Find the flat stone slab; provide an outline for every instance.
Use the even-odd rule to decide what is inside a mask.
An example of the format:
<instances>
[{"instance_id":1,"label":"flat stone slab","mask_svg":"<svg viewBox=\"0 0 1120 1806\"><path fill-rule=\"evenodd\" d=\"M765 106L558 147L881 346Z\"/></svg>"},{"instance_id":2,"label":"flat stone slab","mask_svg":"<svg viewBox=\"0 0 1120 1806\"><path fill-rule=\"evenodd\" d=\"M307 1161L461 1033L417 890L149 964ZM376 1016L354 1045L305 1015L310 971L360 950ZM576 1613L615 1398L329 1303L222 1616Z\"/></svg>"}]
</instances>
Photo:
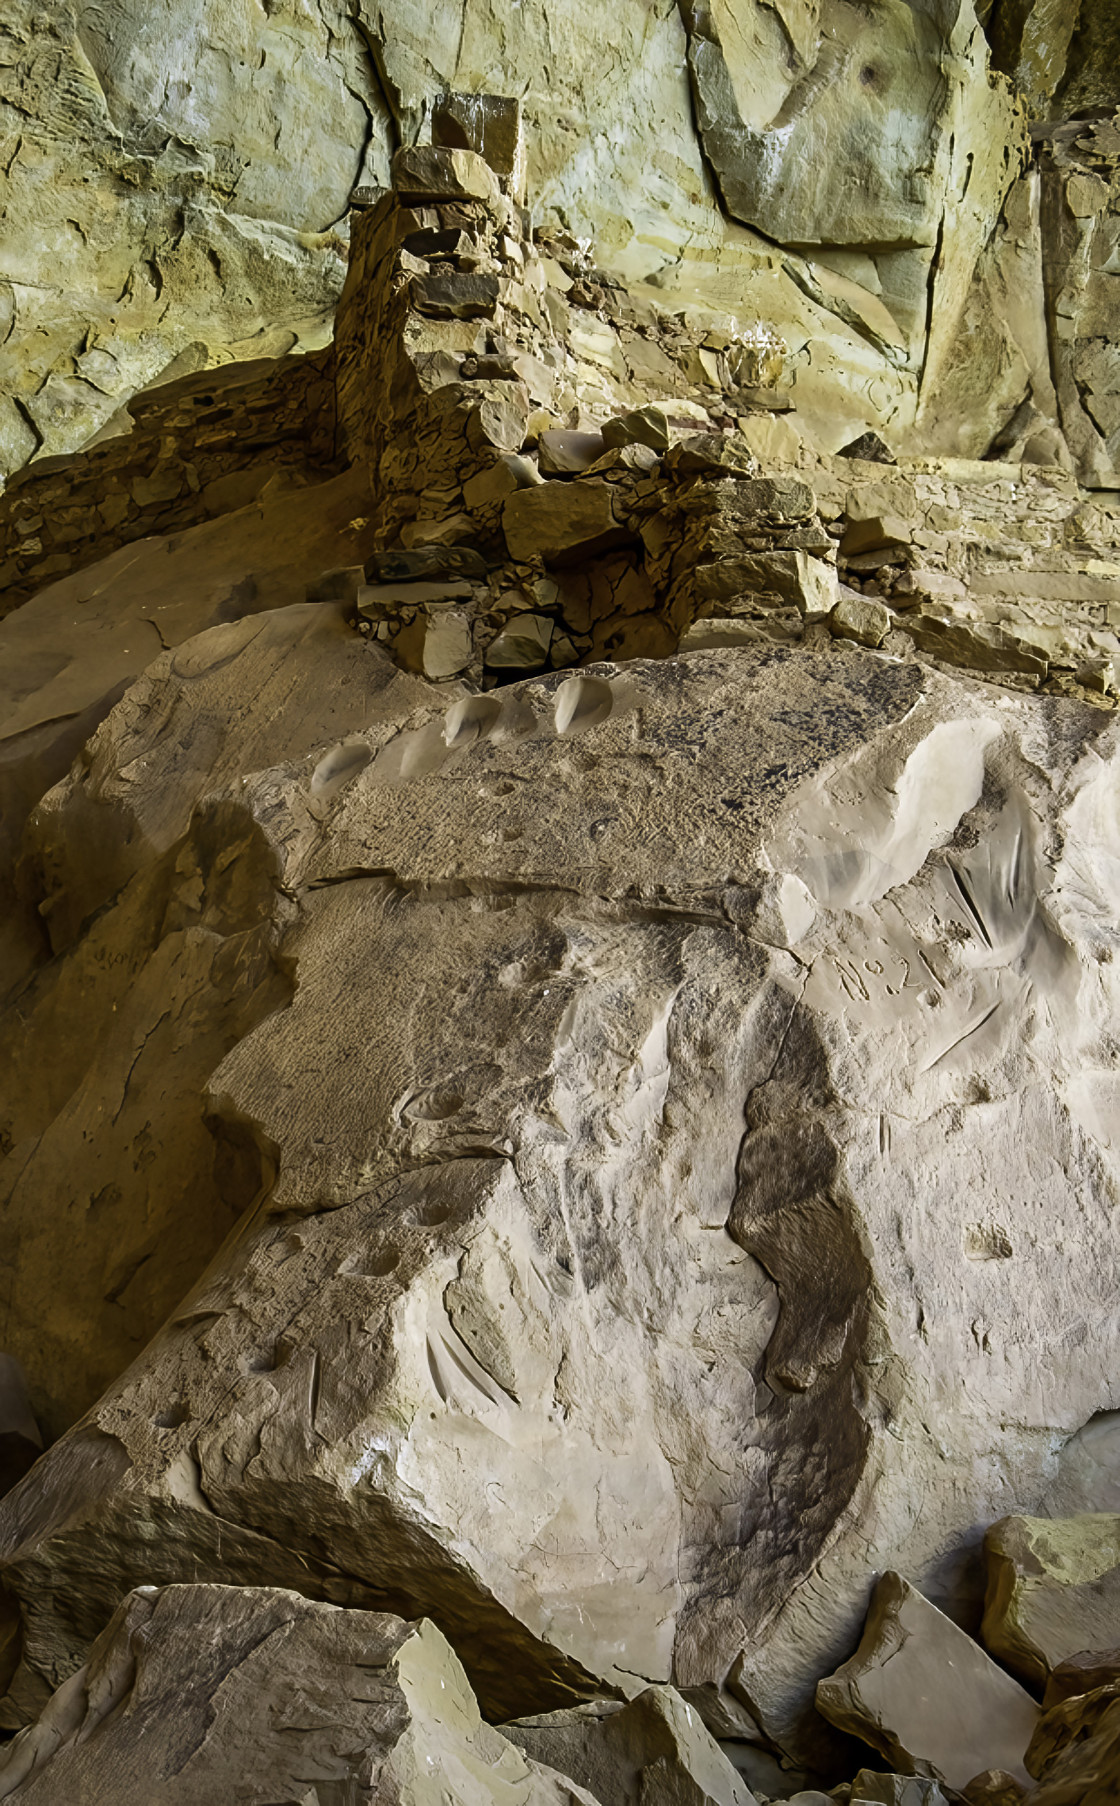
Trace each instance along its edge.
<instances>
[{"instance_id":1,"label":"flat stone slab","mask_svg":"<svg viewBox=\"0 0 1120 1806\"><path fill-rule=\"evenodd\" d=\"M1028 1784L1023 1758L1039 1717L1032 1698L964 1633L897 1573L888 1573L878 1582L858 1650L835 1674L819 1682L816 1692L817 1707L831 1723L873 1745L898 1772L925 1775L962 1790L982 1770L1000 1767Z\"/></svg>"}]
</instances>

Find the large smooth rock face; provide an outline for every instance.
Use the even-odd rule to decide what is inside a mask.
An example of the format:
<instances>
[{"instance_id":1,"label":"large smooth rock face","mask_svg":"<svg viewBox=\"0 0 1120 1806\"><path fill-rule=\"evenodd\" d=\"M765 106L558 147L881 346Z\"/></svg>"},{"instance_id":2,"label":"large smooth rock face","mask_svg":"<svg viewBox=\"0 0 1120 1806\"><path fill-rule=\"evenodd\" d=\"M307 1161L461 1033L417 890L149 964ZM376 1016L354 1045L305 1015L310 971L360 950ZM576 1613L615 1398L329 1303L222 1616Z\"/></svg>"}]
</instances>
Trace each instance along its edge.
<instances>
[{"instance_id":1,"label":"large smooth rock face","mask_svg":"<svg viewBox=\"0 0 1120 1806\"><path fill-rule=\"evenodd\" d=\"M1120 1516L1103 1513L1059 1520L1012 1517L992 1526L985 1538L988 1584L983 1625L983 1640L995 1656L1030 1684L1043 1688L1053 1667L1082 1650L1107 1650L1120 1641Z\"/></svg>"},{"instance_id":2,"label":"large smooth rock face","mask_svg":"<svg viewBox=\"0 0 1120 1806\"><path fill-rule=\"evenodd\" d=\"M202 1585L142 1589L127 1596L90 1652L90 1662L55 1693L38 1720L0 1754L0 1796L39 1806L67 1799L89 1806L208 1806L232 1798L249 1806L330 1806L430 1806L449 1797L464 1806L597 1806L578 1786L530 1761L481 1719L460 1664L434 1625L409 1625L390 1615L342 1610L277 1590Z\"/></svg>"},{"instance_id":3,"label":"large smooth rock face","mask_svg":"<svg viewBox=\"0 0 1120 1806\"><path fill-rule=\"evenodd\" d=\"M216 909L235 872L256 873L252 918L273 924L292 997L234 1045L206 1081L205 1112L264 1193L209 1271L142 1356L0 1506L5 1575L25 1614L23 1659L7 1711L17 1721L84 1655L124 1591L141 1580L241 1578L435 1618L455 1645L488 1712L507 1717L670 1681L715 1721L724 1712L796 1749L823 1735L812 1687L855 1646L871 1570L902 1566L937 1600L970 1612L976 1543L1010 1492L1028 1509L1052 1484L1060 1442L1117 1401L1115 1071L1116 728L1090 709L982 688L853 649L846 653L712 652L669 663L594 668L453 700L417 685L396 717L273 764L255 742L239 775L230 744L174 855L194 909ZM161 722L132 711L128 769L155 758ZM74 791L51 810L58 845L72 816L88 845L95 810ZM99 775L107 841L124 833L109 769ZM210 705L226 721L240 689L234 660ZM222 874L207 845L257 847ZM74 1134L74 1182L90 1156Z\"/></svg>"},{"instance_id":4,"label":"large smooth rock face","mask_svg":"<svg viewBox=\"0 0 1120 1806\"><path fill-rule=\"evenodd\" d=\"M1022 1760L1039 1719L1033 1700L974 1643L897 1574L888 1574L878 1583L860 1647L848 1663L817 1686L817 1705L834 1723L873 1744L900 1771L930 1776L960 1790L985 1769L999 1769L1028 1784L1030 1778Z\"/></svg>"},{"instance_id":5,"label":"large smooth rock face","mask_svg":"<svg viewBox=\"0 0 1120 1806\"><path fill-rule=\"evenodd\" d=\"M82 443L128 397L193 341L283 350L309 329L323 339L344 274L345 217L354 184L386 179L390 125L362 39L341 0L310 8L289 0L262 9L251 0L216 6L205 0L119 0L77 8L67 0L18 0L6 10L7 44L0 84L6 172L4 241L0 264L0 471L10 471L39 450L68 450Z\"/></svg>"}]
</instances>

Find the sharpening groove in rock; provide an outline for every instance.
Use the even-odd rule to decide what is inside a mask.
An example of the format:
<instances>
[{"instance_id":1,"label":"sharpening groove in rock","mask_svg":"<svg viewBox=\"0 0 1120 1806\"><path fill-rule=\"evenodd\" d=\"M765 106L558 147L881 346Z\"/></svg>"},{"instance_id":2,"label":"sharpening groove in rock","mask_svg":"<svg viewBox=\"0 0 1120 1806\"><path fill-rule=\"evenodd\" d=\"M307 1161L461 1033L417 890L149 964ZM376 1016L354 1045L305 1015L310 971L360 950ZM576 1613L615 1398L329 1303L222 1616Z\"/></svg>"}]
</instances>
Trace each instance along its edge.
<instances>
[{"instance_id":1,"label":"sharpening groove in rock","mask_svg":"<svg viewBox=\"0 0 1120 1806\"><path fill-rule=\"evenodd\" d=\"M16 5L0 74L0 1305L0 1801L85 1806L1114 1806L1120 1787L1120 383L1120 12L1044 0L693 0L446 5Z\"/></svg>"}]
</instances>

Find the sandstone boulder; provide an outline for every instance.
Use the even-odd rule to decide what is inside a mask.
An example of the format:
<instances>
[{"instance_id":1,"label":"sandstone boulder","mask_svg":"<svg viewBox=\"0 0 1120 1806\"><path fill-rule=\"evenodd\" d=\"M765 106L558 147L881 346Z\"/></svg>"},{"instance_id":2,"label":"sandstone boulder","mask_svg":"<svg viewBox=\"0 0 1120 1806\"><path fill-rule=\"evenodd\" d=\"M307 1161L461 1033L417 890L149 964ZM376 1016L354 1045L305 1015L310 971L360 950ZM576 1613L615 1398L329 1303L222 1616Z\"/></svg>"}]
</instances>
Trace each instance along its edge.
<instances>
[{"instance_id":1,"label":"sandstone boulder","mask_svg":"<svg viewBox=\"0 0 1120 1806\"><path fill-rule=\"evenodd\" d=\"M502 1727L504 1734L530 1757L573 1778L598 1798L623 1806L682 1806L685 1801L701 1806L757 1806L755 1798L705 1728L699 1714L668 1687L647 1688L626 1705L593 1704L536 1718L517 1720Z\"/></svg>"},{"instance_id":2,"label":"sandstone boulder","mask_svg":"<svg viewBox=\"0 0 1120 1806\"><path fill-rule=\"evenodd\" d=\"M1006 1518L991 1528L984 1539L988 1579L982 1635L990 1652L1027 1682L1041 1690L1055 1667L1082 1648L1112 1648L1120 1639L1120 1516L1102 1513L1063 1519Z\"/></svg>"},{"instance_id":3,"label":"sandstone boulder","mask_svg":"<svg viewBox=\"0 0 1120 1806\"><path fill-rule=\"evenodd\" d=\"M438 1620L494 1715L557 1710L592 1695L671 1683L708 1720L791 1750L821 1749L812 1689L856 1644L870 1566L905 1565L935 1598L967 1610L976 1534L1005 1498L1010 1468L1029 1508L1053 1485L1056 1447L1114 1404L1112 988L1114 729L1094 710L964 684L910 662L766 648L546 676L487 695L435 696L419 684L326 744L223 762L175 844L104 906L74 947L88 966L135 933L136 902L276 959L283 990L231 1031L200 984L185 1097L202 1099L228 1197L246 1213L227 1247L139 1359L0 1505L5 1583L25 1622L7 1722L33 1716L136 1583L233 1578ZM52 1154L73 1189L90 1171L85 1116L59 1122ZM127 766L150 774L166 710L135 715ZM214 720L237 732L238 669L214 667ZM129 865L127 818L105 806L103 869ZM129 984L89 990L90 1046ZM58 1240L49 1284L63 1294L87 1246ZM85 807L79 783L53 814L55 844ZM1069 1325L1095 1323L1092 1362ZM1062 748L1043 779L1039 744ZM222 955L238 999L238 950ZM1002 1759L985 1749L962 1779Z\"/></svg>"},{"instance_id":4,"label":"sandstone boulder","mask_svg":"<svg viewBox=\"0 0 1120 1806\"><path fill-rule=\"evenodd\" d=\"M53 1695L38 1720L0 1753L0 1796L39 1806L68 1800L96 1806L212 1806L219 1800L307 1806L342 1798L356 1806L423 1806L439 1797L472 1806L595 1806L587 1792L532 1762L481 1719L460 1664L433 1624L408 1625L387 1614L342 1610L278 1590L205 1586L144 1587L128 1595L90 1651L90 1660Z\"/></svg>"}]
</instances>

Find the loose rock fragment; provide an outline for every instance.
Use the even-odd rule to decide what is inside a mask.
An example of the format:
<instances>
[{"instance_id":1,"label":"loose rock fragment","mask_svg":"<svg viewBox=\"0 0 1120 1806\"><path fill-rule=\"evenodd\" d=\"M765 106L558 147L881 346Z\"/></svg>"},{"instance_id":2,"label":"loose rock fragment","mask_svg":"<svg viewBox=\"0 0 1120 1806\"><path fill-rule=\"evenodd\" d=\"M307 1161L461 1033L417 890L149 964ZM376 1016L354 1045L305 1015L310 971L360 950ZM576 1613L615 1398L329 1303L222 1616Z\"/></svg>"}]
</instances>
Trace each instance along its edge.
<instances>
[{"instance_id":1,"label":"loose rock fragment","mask_svg":"<svg viewBox=\"0 0 1120 1806\"><path fill-rule=\"evenodd\" d=\"M557 476L582 474L602 456L607 444L604 435L597 432L580 432L551 429L541 434L539 444L540 469L543 474Z\"/></svg>"},{"instance_id":2,"label":"loose rock fragment","mask_svg":"<svg viewBox=\"0 0 1120 1806\"><path fill-rule=\"evenodd\" d=\"M1027 1806L1109 1806L1120 1794L1120 1686L1110 1684L1086 1694L1074 1695L1044 1712L1026 1753L1026 1767L1040 1785L1027 1793Z\"/></svg>"},{"instance_id":3,"label":"loose rock fragment","mask_svg":"<svg viewBox=\"0 0 1120 1806\"><path fill-rule=\"evenodd\" d=\"M487 648L485 662L488 668L511 674L528 674L546 669L549 662L555 624L550 617L526 613L513 616Z\"/></svg>"},{"instance_id":4,"label":"loose rock fragment","mask_svg":"<svg viewBox=\"0 0 1120 1806\"><path fill-rule=\"evenodd\" d=\"M1082 1651L1058 1663L1049 1676L1042 1705L1046 1711L1065 1700L1113 1683L1120 1683L1120 1648L1102 1651Z\"/></svg>"},{"instance_id":5,"label":"loose rock fragment","mask_svg":"<svg viewBox=\"0 0 1120 1806\"><path fill-rule=\"evenodd\" d=\"M1023 1757L1038 1720L1038 1709L1028 1695L969 1638L896 1573L888 1573L877 1585L859 1649L835 1674L817 1684L817 1707L833 1724L873 1744L900 1771L926 1775L960 1789L984 1768L1001 1767L1025 1782L1029 1779Z\"/></svg>"},{"instance_id":6,"label":"loose rock fragment","mask_svg":"<svg viewBox=\"0 0 1120 1806\"><path fill-rule=\"evenodd\" d=\"M758 1806L752 1794L704 1726L698 1714L670 1686L648 1688L625 1706L605 1702L505 1724L502 1732L537 1762L568 1775L598 1798L618 1806L681 1806L685 1802L706 1806Z\"/></svg>"},{"instance_id":7,"label":"loose rock fragment","mask_svg":"<svg viewBox=\"0 0 1120 1806\"><path fill-rule=\"evenodd\" d=\"M602 435L607 448L618 449L637 444L646 446L658 453L666 451L670 443L668 424L663 410L652 404L611 419L604 424Z\"/></svg>"},{"instance_id":8,"label":"loose rock fragment","mask_svg":"<svg viewBox=\"0 0 1120 1806\"><path fill-rule=\"evenodd\" d=\"M759 466L744 442L733 435L700 433L683 436L666 453L663 462L665 472L684 477L698 475L753 475Z\"/></svg>"},{"instance_id":9,"label":"loose rock fragment","mask_svg":"<svg viewBox=\"0 0 1120 1806\"><path fill-rule=\"evenodd\" d=\"M829 628L834 636L852 639L868 647L879 647L890 630L892 622L890 610L881 603L848 591L843 594L829 615Z\"/></svg>"},{"instance_id":10,"label":"loose rock fragment","mask_svg":"<svg viewBox=\"0 0 1120 1806\"><path fill-rule=\"evenodd\" d=\"M90 1660L53 1695L38 1720L0 1753L0 1796L39 1806L79 1801L88 1806L214 1806L220 1799L259 1803L344 1799L356 1806L427 1806L436 1774L443 1794L466 1806L573 1806L597 1806L588 1794L533 1762L482 1720L460 1665L442 1635L428 1622L413 1626L387 1614L342 1610L278 1590L207 1585L140 1589L127 1595L90 1652Z\"/></svg>"},{"instance_id":11,"label":"loose rock fragment","mask_svg":"<svg viewBox=\"0 0 1120 1806\"><path fill-rule=\"evenodd\" d=\"M1102 1513L1063 1519L1006 1518L990 1528L984 1542L988 1577L982 1636L991 1652L1030 1685L1044 1688L1052 1669L1082 1648L1108 1648L1120 1639L1120 1516Z\"/></svg>"}]
</instances>

